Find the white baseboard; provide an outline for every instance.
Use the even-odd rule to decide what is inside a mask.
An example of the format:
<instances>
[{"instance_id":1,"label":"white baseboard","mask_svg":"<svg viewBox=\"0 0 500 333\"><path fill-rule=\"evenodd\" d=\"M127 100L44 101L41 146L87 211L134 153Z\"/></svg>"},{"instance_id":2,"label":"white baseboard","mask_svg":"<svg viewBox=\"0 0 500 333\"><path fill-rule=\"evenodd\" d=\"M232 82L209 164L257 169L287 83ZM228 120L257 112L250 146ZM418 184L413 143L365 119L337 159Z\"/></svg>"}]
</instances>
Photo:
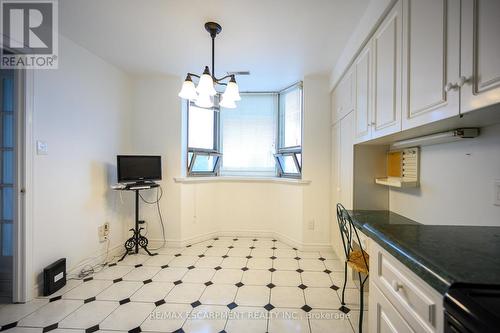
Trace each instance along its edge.
<instances>
[{"instance_id":1,"label":"white baseboard","mask_svg":"<svg viewBox=\"0 0 500 333\"><path fill-rule=\"evenodd\" d=\"M303 243L285 235L277 232L265 230L219 230L194 236L179 240L167 239L166 244L170 247L182 247L207 240L216 237L234 236L238 237L269 237L274 238L301 251L333 251L332 246L328 243ZM163 243L163 239L150 239L149 242L152 247L158 247Z\"/></svg>"}]
</instances>

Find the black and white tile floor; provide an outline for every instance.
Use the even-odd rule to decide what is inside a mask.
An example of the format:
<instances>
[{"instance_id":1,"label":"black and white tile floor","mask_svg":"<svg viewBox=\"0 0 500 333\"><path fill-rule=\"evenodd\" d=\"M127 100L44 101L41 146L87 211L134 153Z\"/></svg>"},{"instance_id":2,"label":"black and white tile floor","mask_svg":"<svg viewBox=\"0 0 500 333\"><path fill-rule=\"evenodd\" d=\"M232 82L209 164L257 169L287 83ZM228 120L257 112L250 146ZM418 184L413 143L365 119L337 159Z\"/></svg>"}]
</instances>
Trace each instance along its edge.
<instances>
[{"instance_id":1,"label":"black and white tile floor","mask_svg":"<svg viewBox=\"0 0 500 333\"><path fill-rule=\"evenodd\" d=\"M84 281L70 280L64 288L49 298L38 298L27 304L12 304L0 306L0 328L10 333L51 332L222 332L270 332L320 332L351 333L356 331L359 313L358 290L348 283L346 291L347 315L340 311L340 295L343 278L343 265L333 252L301 252L279 241L268 238L220 237L182 248L162 248L157 256L136 255L128 256L121 262L114 263Z\"/></svg>"}]
</instances>

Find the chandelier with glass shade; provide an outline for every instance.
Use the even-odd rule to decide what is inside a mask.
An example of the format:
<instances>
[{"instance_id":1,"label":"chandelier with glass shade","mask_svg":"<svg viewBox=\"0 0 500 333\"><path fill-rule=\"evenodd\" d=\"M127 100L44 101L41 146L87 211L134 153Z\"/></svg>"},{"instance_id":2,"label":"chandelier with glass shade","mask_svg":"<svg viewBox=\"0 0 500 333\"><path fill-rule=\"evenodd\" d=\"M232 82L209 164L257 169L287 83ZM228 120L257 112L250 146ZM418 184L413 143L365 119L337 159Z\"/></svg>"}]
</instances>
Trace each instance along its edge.
<instances>
[{"instance_id":1,"label":"chandelier with glass shade","mask_svg":"<svg viewBox=\"0 0 500 333\"><path fill-rule=\"evenodd\" d=\"M180 97L187 100L194 101L195 105L204 108L210 108L214 106L214 98L217 94L216 87L221 86L226 86L219 105L224 108L236 108L236 103L234 102L241 100L238 86L235 79L235 75L231 74L220 78L215 78L214 61L215 37L222 31L222 27L218 23L212 22L205 23L205 28L210 34L212 41L212 72L207 65L201 76L193 73L188 73L180 91L178 95ZM192 79L193 77L198 78L198 83L196 87ZM227 83L223 82L228 79Z\"/></svg>"}]
</instances>

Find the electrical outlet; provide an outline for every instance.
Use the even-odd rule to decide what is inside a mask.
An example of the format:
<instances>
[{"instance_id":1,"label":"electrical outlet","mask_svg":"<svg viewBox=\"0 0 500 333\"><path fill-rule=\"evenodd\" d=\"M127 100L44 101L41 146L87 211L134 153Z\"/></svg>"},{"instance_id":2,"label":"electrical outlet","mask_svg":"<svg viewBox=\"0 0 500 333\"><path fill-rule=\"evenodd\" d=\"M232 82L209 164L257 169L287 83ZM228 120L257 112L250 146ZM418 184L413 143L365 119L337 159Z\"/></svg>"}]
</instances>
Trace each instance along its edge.
<instances>
[{"instance_id":1,"label":"electrical outlet","mask_svg":"<svg viewBox=\"0 0 500 333\"><path fill-rule=\"evenodd\" d=\"M110 229L110 225L107 221L105 224L99 226L98 229L98 233L99 241L102 242L107 241L109 238Z\"/></svg>"},{"instance_id":2,"label":"electrical outlet","mask_svg":"<svg viewBox=\"0 0 500 333\"><path fill-rule=\"evenodd\" d=\"M107 222L104 224L104 228L105 236L109 236L110 230L110 224L111 223Z\"/></svg>"},{"instance_id":3,"label":"electrical outlet","mask_svg":"<svg viewBox=\"0 0 500 333\"><path fill-rule=\"evenodd\" d=\"M316 220L312 219L310 221L309 219L308 225L308 229L310 230L314 230L315 228L315 221Z\"/></svg>"}]
</instances>

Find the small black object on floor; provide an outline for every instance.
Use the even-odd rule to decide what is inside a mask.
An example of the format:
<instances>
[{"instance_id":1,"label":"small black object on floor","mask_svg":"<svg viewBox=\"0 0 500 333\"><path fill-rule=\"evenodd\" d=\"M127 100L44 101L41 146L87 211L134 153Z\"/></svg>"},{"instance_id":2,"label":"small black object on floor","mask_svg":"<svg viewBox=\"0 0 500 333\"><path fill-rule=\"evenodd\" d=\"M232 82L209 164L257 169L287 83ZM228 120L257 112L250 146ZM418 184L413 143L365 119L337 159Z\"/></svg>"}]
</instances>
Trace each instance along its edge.
<instances>
[{"instance_id":1,"label":"small black object on floor","mask_svg":"<svg viewBox=\"0 0 500 333\"><path fill-rule=\"evenodd\" d=\"M43 295L48 296L52 294L62 288L66 283L66 258L62 258L48 266L44 268L43 275Z\"/></svg>"}]
</instances>

